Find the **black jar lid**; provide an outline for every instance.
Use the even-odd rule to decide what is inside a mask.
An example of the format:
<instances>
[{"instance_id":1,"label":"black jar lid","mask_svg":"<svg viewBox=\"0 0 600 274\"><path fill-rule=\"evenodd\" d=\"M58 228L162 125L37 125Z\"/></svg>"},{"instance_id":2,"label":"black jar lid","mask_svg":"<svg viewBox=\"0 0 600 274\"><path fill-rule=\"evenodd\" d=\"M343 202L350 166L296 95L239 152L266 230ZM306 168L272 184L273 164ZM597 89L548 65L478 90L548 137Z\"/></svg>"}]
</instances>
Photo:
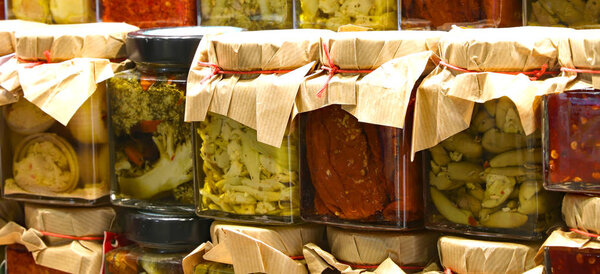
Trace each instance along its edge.
<instances>
[{"instance_id":1,"label":"black jar lid","mask_svg":"<svg viewBox=\"0 0 600 274\"><path fill-rule=\"evenodd\" d=\"M202 243L210 240L210 227L212 220L198 217L194 215L181 215L163 214L132 210L122 216L123 227L126 238L138 244L142 247L166 251L171 251L175 252L193 249Z\"/></svg>"},{"instance_id":2,"label":"black jar lid","mask_svg":"<svg viewBox=\"0 0 600 274\"><path fill-rule=\"evenodd\" d=\"M127 35L126 47L128 58L137 63L148 63L187 67L191 65L194 55L201 40L206 34L217 34L229 32L238 32L244 29L233 27L209 26L202 27L197 26L195 27L182 27L162 28L144 29L132 32Z\"/></svg>"}]
</instances>

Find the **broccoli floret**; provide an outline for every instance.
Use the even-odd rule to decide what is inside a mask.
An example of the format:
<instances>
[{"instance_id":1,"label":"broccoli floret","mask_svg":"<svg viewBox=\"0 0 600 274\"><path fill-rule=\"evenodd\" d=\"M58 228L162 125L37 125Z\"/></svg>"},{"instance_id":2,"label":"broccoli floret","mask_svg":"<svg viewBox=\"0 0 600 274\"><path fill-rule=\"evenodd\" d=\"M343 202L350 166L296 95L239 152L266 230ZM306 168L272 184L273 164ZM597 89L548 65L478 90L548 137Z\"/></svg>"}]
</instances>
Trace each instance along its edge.
<instances>
[{"instance_id":1,"label":"broccoli floret","mask_svg":"<svg viewBox=\"0 0 600 274\"><path fill-rule=\"evenodd\" d=\"M175 128L167 123L159 125L158 135L152 138L158 149L160 154L159 160L152 165L152 169L140 176L131 178L121 177L119 179L120 190L125 194L141 199L148 199L162 192L169 191L184 183L191 181L193 177L192 168L193 164L192 159L192 143L189 137L184 143L177 144L175 141Z\"/></svg>"},{"instance_id":2,"label":"broccoli floret","mask_svg":"<svg viewBox=\"0 0 600 274\"><path fill-rule=\"evenodd\" d=\"M108 79L108 86L111 91L110 99L111 113L111 119L116 135L130 134L131 128L143 120L152 120L152 112L149 107L150 99L144 91L136 76L132 76L128 77L119 76Z\"/></svg>"},{"instance_id":3,"label":"broccoli floret","mask_svg":"<svg viewBox=\"0 0 600 274\"><path fill-rule=\"evenodd\" d=\"M112 122L117 135L131 134L132 129L143 121L169 121L183 124L183 114L185 110L185 95L183 89L165 78L158 78L145 90L140 81L140 75L127 72L126 73L112 78L108 81L109 88L112 90L111 97ZM189 127L184 130L189 134Z\"/></svg>"},{"instance_id":4,"label":"broccoli floret","mask_svg":"<svg viewBox=\"0 0 600 274\"><path fill-rule=\"evenodd\" d=\"M180 185L174 189L173 190L173 195L175 199L179 202L186 204L193 204L194 202L194 193L193 182L188 182Z\"/></svg>"}]
</instances>

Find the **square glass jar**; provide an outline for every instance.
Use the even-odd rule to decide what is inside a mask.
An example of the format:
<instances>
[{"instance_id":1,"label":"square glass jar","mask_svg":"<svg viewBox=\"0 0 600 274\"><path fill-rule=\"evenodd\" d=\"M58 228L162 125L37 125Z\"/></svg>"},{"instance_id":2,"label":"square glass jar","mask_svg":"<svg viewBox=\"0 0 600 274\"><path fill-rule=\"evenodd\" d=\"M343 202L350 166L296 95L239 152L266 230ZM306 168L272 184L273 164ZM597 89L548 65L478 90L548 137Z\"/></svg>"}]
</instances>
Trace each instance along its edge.
<instances>
[{"instance_id":1,"label":"square glass jar","mask_svg":"<svg viewBox=\"0 0 600 274\"><path fill-rule=\"evenodd\" d=\"M304 221L359 229L404 230L418 229L423 227L423 209L420 153L415 161L410 161L412 123L414 108L414 99L409 106L404 129L361 123L339 106L335 105L301 114L301 192L301 215Z\"/></svg>"},{"instance_id":2,"label":"square glass jar","mask_svg":"<svg viewBox=\"0 0 600 274\"><path fill-rule=\"evenodd\" d=\"M353 0L296 0L295 16L297 28L305 28L328 29L337 31L340 26L350 24L373 29L374 30L396 30L399 28L398 13L398 0L379 0L375 1Z\"/></svg>"},{"instance_id":3,"label":"square glass jar","mask_svg":"<svg viewBox=\"0 0 600 274\"><path fill-rule=\"evenodd\" d=\"M536 0L526 0L522 2L524 6L523 17L524 25L535 26L567 27L571 28L586 29L596 28L600 27L600 7L596 1L589 0L573 1Z\"/></svg>"},{"instance_id":4,"label":"square glass jar","mask_svg":"<svg viewBox=\"0 0 600 274\"><path fill-rule=\"evenodd\" d=\"M560 203L554 202L562 198L560 193L546 191L543 187L541 129L526 136L514 103L506 97L481 103L476 103L469 128L450 137L428 150L424 159L426 206L425 226L429 229L447 232L503 238L529 240L542 239L546 230L560 220Z\"/></svg>"},{"instance_id":5,"label":"square glass jar","mask_svg":"<svg viewBox=\"0 0 600 274\"><path fill-rule=\"evenodd\" d=\"M194 199L193 180L193 168L191 124L184 122L185 96L187 74L183 72L179 73L169 73L147 70L133 69L118 73L108 81L109 118L111 122L109 131L111 147L111 201L117 205L159 211L184 211L193 212Z\"/></svg>"},{"instance_id":6,"label":"square glass jar","mask_svg":"<svg viewBox=\"0 0 600 274\"><path fill-rule=\"evenodd\" d=\"M162 1L140 0L98 0L98 21L109 22L124 22L138 27L142 29L164 27L197 26L197 0L174 0Z\"/></svg>"},{"instance_id":7,"label":"square glass jar","mask_svg":"<svg viewBox=\"0 0 600 274\"><path fill-rule=\"evenodd\" d=\"M96 21L96 0L6 0L6 19L18 19L30 21L34 21L51 24L67 24L88 23Z\"/></svg>"},{"instance_id":8,"label":"square glass jar","mask_svg":"<svg viewBox=\"0 0 600 274\"><path fill-rule=\"evenodd\" d=\"M2 165L2 195L7 199L49 204L91 206L108 202L109 180L108 161L109 157L106 112L105 86L103 81L94 93L79 109L65 127L24 98L15 103L2 107L0 130L5 138L0 149Z\"/></svg>"},{"instance_id":9,"label":"square glass jar","mask_svg":"<svg viewBox=\"0 0 600 274\"><path fill-rule=\"evenodd\" d=\"M458 0L454 1L438 0L411 0L409 1L402 1L401 16L401 29L449 30L454 25L466 27L514 27L522 25L522 9L523 5L521 0Z\"/></svg>"},{"instance_id":10,"label":"square glass jar","mask_svg":"<svg viewBox=\"0 0 600 274\"><path fill-rule=\"evenodd\" d=\"M239 222L277 224L292 224L300 221L299 214L300 187L298 171L298 124L294 122L287 131L280 148L271 146L258 142L256 130L252 129L224 116L209 113L204 121L194 123L194 145L197 195L196 210L198 216Z\"/></svg>"},{"instance_id":11,"label":"square glass jar","mask_svg":"<svg viewBox=\"0 0 600 274\"><path fill-rule=\"evenodd\" d=\"M248 30L290 29L294 27L293 16L294 0L289 0L199 0L199 25L206 26L230 26L242 28Z\"/></svg>"},{"instance_id":12,"label":"square glass jar","mask_svg":"<svg viewBox=\"0 0 600 274\"><path fill-rule=\"evenodd\" d=\"M544 186L547 190L596 194L600 194L600 90L572 90L562 93L551 94L544 96L543 107Z\"/></svg>"}]
</instances>

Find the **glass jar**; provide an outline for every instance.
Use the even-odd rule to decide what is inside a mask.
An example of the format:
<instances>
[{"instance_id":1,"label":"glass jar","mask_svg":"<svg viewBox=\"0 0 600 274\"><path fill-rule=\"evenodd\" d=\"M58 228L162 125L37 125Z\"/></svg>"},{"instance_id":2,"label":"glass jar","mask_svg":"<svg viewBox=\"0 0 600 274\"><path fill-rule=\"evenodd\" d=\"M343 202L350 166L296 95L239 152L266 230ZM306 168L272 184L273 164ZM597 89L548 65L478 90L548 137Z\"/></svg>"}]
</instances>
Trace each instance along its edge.
<instances>
[{"instance_id":1,"label":"glass jar","mask_svg":"<svg viewBox=\"0 0 600 274\"><path fill-rule=\"evenodd\" d=\"M299 167L297 150L298 144L298 127L296 122L290 127L279 148L274 147L258 142L256 130L252 129L224 116L209 113L204 121L194 123L194 130L197 188L199 192L197 203L197 214L204 217L241 222L282 224L299 222L299 182L298 171Z\"/></svg>"},{"instance_id":2,"label":"glass jar","mask_svg":"<svg viewBox=\"0 0 600 274\"><path fill-rule=\"evenodd\" d=\"M375 30L398 30L398 5L397 0L365 1L357 0L297 0L295 9L298 28L307 28L328 29L337 31L340 26L350 24L371 28Z\"/></svg>"},{"instance_id":3,"label":"glass jar","mask_svg":"<svg viewBox=\"0 0 600 274\"><path fill-rule=\"evenodd\" d=\"M551 94L544 97L543 131L545 188L549 190L586 193L600 193L600 149L599 145L600 141L600 92L596 90L572 90L564 93Z\"/></svg>"},{"instance_id":4,"label":"glass jar","mask_svg":"<svg viewBox=\"0 0 600 274\"><path fill-rule=\"evenodd\" d=\"M165 215L139 211L125 213L120 217L125 237L135 243L135 244L111 250L105 256L105 273L109 274L138 273L145 273L164 274L179 273L183 274L182 259L203 242L209 240L210 220L188 215Z\"/></svg>"},{"instance_id":5,"label":"glass jar","mask_svg":"<svg viewBox=\"0 0 600 274\"><path fill-rule=\"evenodd\" d=\"M448 30L454 25L473 27L513 27L522 25L522 0L465 0L455 1L433 0L402 1L402 23L401 29L415 29Z\"/></svg>"},{"instance_id":6,"label":"glass jar","mask_svg":"<svg viewBox=\"0 0 600 274\"><path fill-rule=\"evenodd\" d=\"M136 63L136 68L119 73L107 81L108 87L110 130L111 175L113 179L111 189L111 200L115 205L165 211L184 211L193 212L194 208L192 137L191 124L184 122L185 100L187 73L198 45L204 34L231 30L227 28L204 27L187 27L145 30L129 33L127 39L128 57Z\"/></svg>"},{"instance_id":7,"label":"glass jar","mask_svg":"<svg viewBox=\"0 0 600 274\"><path fill-rule=\"evenodd\" d=\"M49 268L36 264L31 252L29 252L25 246L17 244L14 244L6 246L6 273L25 273L48 274L68 274L65 272Z\"/></svg>"},{"instance_id":8,"label":"glass jar","mask_svg":"<svg viewBox=\"0 0 600 274\"><path fill-rule=\"evenodd\" d=\"M426 227L436 230L466 234L532 240L542 238L546 229L560 219L559 211L560 203L555 203L562 198L559 193L544 191L543 185L541 137L540 130L530 135L525 136L518 112L513 102L505 96L482 104L476 104L469 128L445 140L430 149L425 161L426 195Z\"/></svg>"},{"instance_id":9,"label":"glass jar","mask_svg":"<svg viewBox=\"0 0 600 274\"><path fill-rule=\"evenodd\" d=\"M96 7L95 0L7 0L6 5L7 19L18 19L30 21L35 21L44 23L65 24L88 23L96 21Z\"/></svg>"},{"instance_id":10,"label":"glass jar","mask_svg":"<svg viewBox=\"0 0 600 274\"><path fill-rule=\"evenodd\" d=\"M206 261L207 262L202 262L202 263L195 266L193 274L234 274L234 272L233 265L219 263Z\"/></svg>"},{"instance_id":11,"label":"glass jar","mask_svg":"<svg viewBox=\"0 0 600 274\"><path fill-rule=\"evenodd\" d=\"M570 27L571 28L600 28L600 7L596 1L591 0L569 1L539 0L525 0L524 25L541 26Z\"/></svg>"},{"instance_id":12,"label":"glass jar","mask_svg":"<svg viewBox=\"0 0 600 274\"><path fill-rule=\"evenodd\" d=\"M380 229L402 230L423 228L423 208L420 160L410 161L412 123L414 110L414 100L412 100L407 111L405 130L396 128L362 123L337 105L327 107L302 114L301 147L301 179L302 185L301 212L303 220L312 222L359 228L369 228L376 227Z\"/></svg>"},{"instance_id":13,"label":"glass jar","mask_svg":"<svg viewBox=\"0 0 600 274\"><path fill-rule=\"evenodd\" d=\"M270 0L266 1L258 0L222 0L218 1L210 0L200 0L199 15L200 13L200 25L209 26L233 26L251 30L285 29L289 29L293 28L293 0Z\"/></svg>"},{"instance_id":14,"label":"glass jar","mask_svg":"<svg viewBox=\"0 0 600 274\"><path fill-rule=\"evenodd\" d=\"M197 0L175 0L163 1L141 0L98 0L98 5L100 10L99 14L98 21L109 22L124 22L138 27L143 29L150 28L164 27L193 26L197 25L197 9L196 4Z\"/></svg>"},{"instance_id":15,"label":"glass jar","mask_svg":"<svg viewBox=\"0 0 600 274\"><path fill-rule=\"evenodd\" d=\"M106 115L106 98L104 83L100 83L96 91L79 109L65 127L45 113L35 105L21 97L18 102L2 107L0 130L5 137L0 148L2 164L3 197L8 199L50 204L89 206L108 202L109 186L108 157L108 139Z\"/></svg>"},{"instance_id":16,"label":"glass jar","mask_svg":"<svg viewBox=\"0 0 600 274\"><path fill-rule=\"evenodd\" d=\"M563 274L573 273L574 270L579 273L600 273L600 249L592 248L581 248L561 246L544 247L544 254L545 256L544 265L546 273Z\"/></svg>"}]
</instances>

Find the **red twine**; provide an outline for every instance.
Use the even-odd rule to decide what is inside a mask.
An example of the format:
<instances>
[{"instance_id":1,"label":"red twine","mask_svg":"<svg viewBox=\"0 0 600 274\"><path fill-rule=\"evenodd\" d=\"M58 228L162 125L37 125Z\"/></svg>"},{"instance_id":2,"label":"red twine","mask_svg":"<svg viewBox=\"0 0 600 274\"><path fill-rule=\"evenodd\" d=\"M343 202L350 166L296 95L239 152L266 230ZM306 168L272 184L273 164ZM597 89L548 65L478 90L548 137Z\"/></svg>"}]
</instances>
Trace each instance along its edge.
<instances>
[{"instance_id":1,"label":"red twine","mask_svg":"<svg viewBox=\"0 0 600 274\"><path fill-rule=\"evenodd\" d=\"M204 62L198 62L198 65L211 68L211 74L202 79L200 83L202 83L207 80L218 74L227 74L232 75L236 74L240 75L259 74L282 74L290 72L294 70L268 70L246 71L233 71L225 70L221 69L218 65L210 63Z\"/></svg>"},{"instance_id":2,"label":"red twine","mask_svg":"<svg viewBox=\"0 0 600 274\"><path fill-rule=\"evenodd\" d=\"M536 70L524 72L493 72L496 73L514 75L523 74L529 76L529 78L533 81L537 80L539 78L544 75L551 74L556 74L559 72L553 71L547 71L548 65L544 64L541 68L540 70ZM473 73L479 73L482 71L475 71L469 70L456 66L452 65L440 60L439 64L454 70L462 72Z\"/></svg>"},{"instance_id":3,"label":"red twine","mask_svg":"<svg viewBox=\"0 0 600 274\"><path fill-rule=\"evenodd\" d=\"M45 236L60 238L74 240L94 241L100 241L104 240L104 237L92 236L83 236L79 237L66 235L55 233L50 232L40 231L41 234Z\"/></svg>"},{"instance_id":4,"label":"red twine","mask_svg":"<svg viewBox=\"0 0 600 274\"><path fill-rule=\"evenodd\" d=\"M586 73L591 74L600 74L600 71L598 70L580 69L573 68L561 67L561 71L566 72Z\"/></svg>"},{"instance_id":5,"label":"red twine","mask_svg":"<svg viewBox=\"0 0 600 274\"><path fill-rule=\"evenodd\" d=\"M585 236L595 238L600 238L600 235L595 234L591 233L576 229L572 228L571 227L570 231Z\"/></svg>"},{"instance_id":6,"label":"red twine","mask_svg":"<svg viewBox=\"0 0 600 274\"><path fill-rule=\"evenodd\" d=\"M299 256L291 256L289 257L293 260L304 260L305 258L305 257L301 255Z\"/></svg>"},{"instance_id":7,"label":"red twine","mask_svg":"<svg viewBox=\"0 0 600 274\"><path fill-rule=\"evenodd\" d=\"M453 271L449 268L445 268L444 270L444 274L453 274Z\"/></svg>"},{"instance_id":8,"label":"red twine","mask_svg":"<svg viewBox=\"0 0 600 274\"><path fill-rule=\"evenodd\" d=\"M322 69L328 71L328 77L325 84L321 90L317 93L317 97L321 98L322 95L326 89L327 89L331 79L332 79L335 74L340 73L370 73L374 70L356 70L340 69L339 66L335 65L331 57L328 49L326 44L323 44L323 49L328 62L328 66L323 64Z\"/></svg>"}]
</instances>

